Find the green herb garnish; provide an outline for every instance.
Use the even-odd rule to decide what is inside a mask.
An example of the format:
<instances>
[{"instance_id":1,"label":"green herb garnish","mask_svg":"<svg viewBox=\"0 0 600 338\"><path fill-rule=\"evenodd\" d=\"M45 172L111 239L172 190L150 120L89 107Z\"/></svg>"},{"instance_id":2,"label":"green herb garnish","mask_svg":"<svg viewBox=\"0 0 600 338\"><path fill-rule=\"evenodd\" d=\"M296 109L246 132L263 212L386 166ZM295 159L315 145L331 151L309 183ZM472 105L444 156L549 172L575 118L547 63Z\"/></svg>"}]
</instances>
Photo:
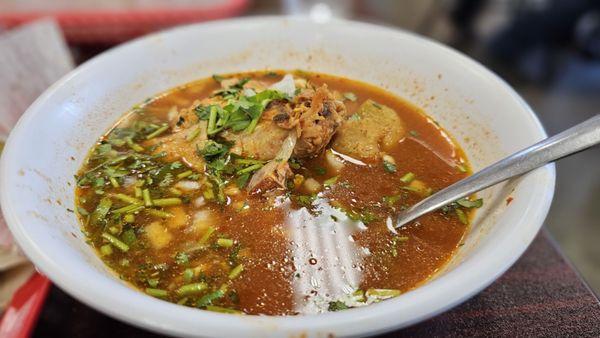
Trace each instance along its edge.
<instances>
[{"instance_id":1,"label":"green herb garnish","mask_svg":"<svg viewBox=\"0 0 600 338\"><path fill-rule=\"evenodd\" d=\"M331 301L333 302L329 302L328 311L334 312L337 311L349 309L350 307L345 304L344 302L340 301Z\"/></svg>"},{"instance_id":2,"label":"green herb garnish","mask_svg":"<svg viewBox=\"0 0 600 338\"><path fill-rule=\"evenodd\" d=\"M207 294L200 298L197 303L196 306L200 308L203 308L209 305L212 305L213 302L218 299L223 297L224 296L224 292L223 291L219 289L219 290Z\"/></svg>"},{"instance_id":3,"label":"green herb garnish","mask_svg":"<svg viewBox=\"0 0 600 338\"><path fill-rule=\"evenodd\" d=\"M384 160L383 163L384 170L389 173L395 173L397 170L396 166L394 163L390 162Z\"/></svg>"},{"instance_id":4,"label":"green herb garnish","mask_svg":"<svg viewBox=\"0 0 600 338\"><path fill-rule=\"evenodd\" d=\"M457 200L456 203L461 206L467 208L480 208L483 204L483 200L480 198L475 200L471 200L466 198L464 198Z\"/></svg>"},{"instance_id":5,"label":"green herb garnish","mask_svg":"<svg viewBox=\"0 0 600 338\"><path fill-rule=\"evenodd\" d=\"M330 187L336 183L338 179L338 176L334 176L328 179L323 182L324 187Z\"/></svg>"},{"instance_id":6,"label":"green herb garnish","mask_svg":"<svg viewBox=\"0 0 600 338\"><path fill-rule=\"evenodd\" d=\"M408 172L400 178L400 181L406 184L408 184L412 182L415 178L415 174L411 172Z\"/></svg>"},{"instance_id":7,"label":"green herb garnish","mask_svg":"<svg viewBox=\"0 0 600 338\"><path fill-rule=\"evenodd\" d=\"M189 262L189 255L183 252L180 252L175 255L175 262L180 265L188 264Z\"/></svg>"}]
</instances>

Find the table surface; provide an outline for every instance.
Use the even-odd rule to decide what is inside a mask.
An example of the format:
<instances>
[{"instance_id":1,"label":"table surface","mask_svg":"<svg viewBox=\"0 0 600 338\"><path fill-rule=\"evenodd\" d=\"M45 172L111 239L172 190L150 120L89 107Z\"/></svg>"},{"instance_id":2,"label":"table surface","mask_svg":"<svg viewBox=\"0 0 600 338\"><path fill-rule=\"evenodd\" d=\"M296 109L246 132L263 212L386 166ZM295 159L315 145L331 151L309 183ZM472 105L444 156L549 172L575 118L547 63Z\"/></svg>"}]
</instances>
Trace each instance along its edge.
<instances>
[{"instance_id":1,"label":"table surface","mask_svg":"<svg viewBox=\"0 0 600 338\"><path fill-rule=\"evenodd\" d=\"M542 230L526 252L514 266L489 287L462 305L429 320L411 327L381 336L387 337L422 336L542 336L549 337L568 336L585 337L600 336L600 304L597 298L566 259L562 255L546 231ZM110 318L84 305L53 286L34 332L34 337L154 337L158 335L133 327Z\"/></svg>"}]
</instances>

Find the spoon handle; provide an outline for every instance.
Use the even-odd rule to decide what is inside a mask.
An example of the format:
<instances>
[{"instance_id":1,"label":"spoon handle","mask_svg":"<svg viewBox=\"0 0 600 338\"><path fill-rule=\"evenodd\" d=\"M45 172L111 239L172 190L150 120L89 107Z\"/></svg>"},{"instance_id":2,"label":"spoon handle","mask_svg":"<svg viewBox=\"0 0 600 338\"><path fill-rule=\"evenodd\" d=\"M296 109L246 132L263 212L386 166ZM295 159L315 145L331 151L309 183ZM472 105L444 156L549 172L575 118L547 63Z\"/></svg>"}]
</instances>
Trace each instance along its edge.
<instances>
[{"instance_id":1,"label":"spoon handle","mask_svg":"<svg viewBox=\"0 0 600 338\"><path fill-rule=\"evenodd\" d=\"M552 137L543 140L531 146L513 154L491 165L476 173L445 188L405 210L399 213L396 226L399 227L427 213L438 209L459 199L516 176L521 175L546 164L593 146L600 143L600 113L593 117Z\"/></svg>"}]
</instances>

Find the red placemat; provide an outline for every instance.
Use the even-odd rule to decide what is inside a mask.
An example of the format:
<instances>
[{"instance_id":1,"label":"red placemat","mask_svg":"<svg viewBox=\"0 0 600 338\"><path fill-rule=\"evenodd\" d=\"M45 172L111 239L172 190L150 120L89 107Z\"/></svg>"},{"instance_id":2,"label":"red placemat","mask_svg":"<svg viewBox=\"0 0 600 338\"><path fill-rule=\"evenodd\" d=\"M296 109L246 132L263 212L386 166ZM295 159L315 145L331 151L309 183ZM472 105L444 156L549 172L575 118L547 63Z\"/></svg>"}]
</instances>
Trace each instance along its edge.
<instances>
[{"instance_id":1,"label":"red placemat","mask_svg":"<svg viewBox=\"0 0 600 338\"><path fill-rule=\"evenodd\" d=\"M54 17L60 25L67 40L71 43L115 43L123 41L154 31L180 24L212 20L235 16L243 13L248 7L251 0L206 0L142 1L135 2L120 0L90 1L79 1L61 0L57 1L35 0L0 0L0 26L10 28L41 17Z\"/></svg>"}]
</instances>

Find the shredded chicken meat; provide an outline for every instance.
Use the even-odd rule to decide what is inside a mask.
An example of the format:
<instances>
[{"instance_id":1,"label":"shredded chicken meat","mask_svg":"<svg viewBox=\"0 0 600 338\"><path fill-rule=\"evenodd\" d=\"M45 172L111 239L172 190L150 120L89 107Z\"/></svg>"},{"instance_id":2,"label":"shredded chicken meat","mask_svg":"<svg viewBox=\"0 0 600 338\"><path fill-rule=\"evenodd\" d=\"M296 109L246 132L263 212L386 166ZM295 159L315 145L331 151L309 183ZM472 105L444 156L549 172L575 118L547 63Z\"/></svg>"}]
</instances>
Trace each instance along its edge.
<instances>
[{"instance_id":1,"label":"shredded chicken meat","mask_svg":"<svg viewBox=\"0 0 600 338\"><path fill-rule=\"evenodd\" d=\"M346 115L346 110L344 105L341 101L335 100L331 92L324 85L316 89L305 89L290 102L279 100L274 101L269 104L263 114L254 132L249 134L240 133L224 132L223 137L235 143L232 151L242 156L265 160L273 159L278 152L284 140L288 135L288 130L294 130L298 138L293 151L293 157L304 158L318 155L330 141Z\"/></svg>"}]
</instances>

